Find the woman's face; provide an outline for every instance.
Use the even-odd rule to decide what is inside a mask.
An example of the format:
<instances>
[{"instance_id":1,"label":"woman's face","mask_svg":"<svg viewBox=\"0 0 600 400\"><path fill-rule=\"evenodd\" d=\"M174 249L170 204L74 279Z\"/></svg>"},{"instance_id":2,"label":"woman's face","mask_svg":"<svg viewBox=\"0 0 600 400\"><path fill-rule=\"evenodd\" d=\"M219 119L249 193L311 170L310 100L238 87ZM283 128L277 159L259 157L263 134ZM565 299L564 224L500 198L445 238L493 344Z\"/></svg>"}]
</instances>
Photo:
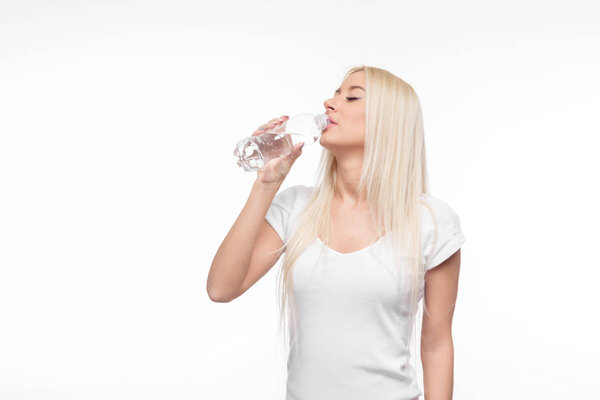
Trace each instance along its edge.
<instances>
[{"instance_id":1,"label":"woman's face","mask_svg":"<svg viewBox=\"0 0 600 400\"><path fill-rule=\"evenodd\" d=\"M364 71L360 71L352 74L346 78L339 89L335 92L334 96L324 102L327 115L338 124L330 127L324 130L320 138L320 145L335 153L342 148L364 148L364 141L366 126L366 84Z\"/></svg>"}]
</instances>

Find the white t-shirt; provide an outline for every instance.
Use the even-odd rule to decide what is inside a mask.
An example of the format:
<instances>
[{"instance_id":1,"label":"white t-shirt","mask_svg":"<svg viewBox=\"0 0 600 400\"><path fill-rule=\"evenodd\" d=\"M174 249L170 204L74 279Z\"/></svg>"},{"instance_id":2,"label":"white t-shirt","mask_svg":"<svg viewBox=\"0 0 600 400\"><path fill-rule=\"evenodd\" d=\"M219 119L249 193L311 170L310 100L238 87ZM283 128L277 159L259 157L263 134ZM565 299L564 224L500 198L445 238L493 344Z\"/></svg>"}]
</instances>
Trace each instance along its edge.
<instances>
[{"instance_id":1,"label":"white t-shirt","mask_svg":"<svg viewBox=\"0 0 600 400\"><path fill-rule=\"evenodd\" d=\"M353 252L341 253L329 248L317 237L298 258L293 270L294 287L301 333L298 338L298 349L293 345L288 356L286 400L412 400L423 394L417 383L414 369L409 361L408 339L411 331L408 306L409 289L403 285L400 294L395 283L398 276L390 238L386 235L370 246ZM430 211L423 205L421 217L422 229L421 241L426 269L434 268L459 249L465 241L457 214L441 199L424 194L436 213L439 230L436 248L431 252L434 226ZM296 185L283 190L275 196L265 218L284 241L293 233L300 213L308 201L314 187Z\"/></svg>"}]
</instances>

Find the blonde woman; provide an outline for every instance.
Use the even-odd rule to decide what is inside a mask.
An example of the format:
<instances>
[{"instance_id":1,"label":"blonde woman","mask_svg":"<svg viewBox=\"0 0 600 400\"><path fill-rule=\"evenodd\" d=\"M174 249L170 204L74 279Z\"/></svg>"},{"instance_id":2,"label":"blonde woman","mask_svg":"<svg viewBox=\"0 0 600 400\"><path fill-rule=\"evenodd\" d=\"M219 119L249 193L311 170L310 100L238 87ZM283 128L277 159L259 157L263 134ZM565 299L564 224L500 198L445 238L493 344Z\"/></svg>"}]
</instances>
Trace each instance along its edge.
<instances>
[{"instance_id":1,"label":"blonde woman","mask_svg":"<svg viewBox=\"0 0 600 400\"><path fill-rule=\"evenodd\" d=\"M246 204L215 255L207 280L207 291L213 301L228 302L240 296L261 278L285 253L278 278L281 325L287 327L286 343L289 347L286 400L413 400L424 394L426 399L451 399L453 390L453 345L451 327L460 267L460 248L465 241L458 216L446 202L429 194L422 113L417 95L409 84L386 70L362 65L349 70L333 96L323 103L331 122L319 140L323 148L315 186L296 185L277 193L291 167L303 150L297 145L289 155L272 160L260 170ZM424 388L420 390L411 358L414 354L418 305L421 299L423 306L420 350ZM267 123L265 129L285 120L285 116Z\"/></svg>"}]
</instances>

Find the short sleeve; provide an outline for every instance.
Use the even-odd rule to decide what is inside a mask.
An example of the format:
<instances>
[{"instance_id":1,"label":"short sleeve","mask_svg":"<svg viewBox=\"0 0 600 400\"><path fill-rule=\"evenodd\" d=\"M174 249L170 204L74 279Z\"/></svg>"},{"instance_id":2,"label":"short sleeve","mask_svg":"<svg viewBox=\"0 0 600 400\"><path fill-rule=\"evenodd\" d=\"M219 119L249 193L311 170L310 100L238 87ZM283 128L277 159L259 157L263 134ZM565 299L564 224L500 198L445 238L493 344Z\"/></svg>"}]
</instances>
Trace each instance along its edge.
<instances>
[{"instance_id":1,"label":"short sleeve","mask_svg":"<svg viewBox=\"0 0 600 400\"><path fill-rule=\"evenodd\" d=\"M439 265L457 251L459 250L466 240L462 231L459 217L450 206L439 198L431 198L430 202L437 221L437 235L435 234L433 220L430 225L431 228L425 237L424 255L425 257L425 269L429 270Z\"/></svg>"},{"instance_id":2,"label":"short sleeve","mask_svg":"<svg viewBox=\"0 0 600 400\"><path fill-rule=\"evenodd\" d=\"M294 201L297 187L293 186L278 193L274 198L265 216L266 221L270 224L284 242L286 241L288 233L288 228L291 211Z\"/></svg>"}]
</instances>

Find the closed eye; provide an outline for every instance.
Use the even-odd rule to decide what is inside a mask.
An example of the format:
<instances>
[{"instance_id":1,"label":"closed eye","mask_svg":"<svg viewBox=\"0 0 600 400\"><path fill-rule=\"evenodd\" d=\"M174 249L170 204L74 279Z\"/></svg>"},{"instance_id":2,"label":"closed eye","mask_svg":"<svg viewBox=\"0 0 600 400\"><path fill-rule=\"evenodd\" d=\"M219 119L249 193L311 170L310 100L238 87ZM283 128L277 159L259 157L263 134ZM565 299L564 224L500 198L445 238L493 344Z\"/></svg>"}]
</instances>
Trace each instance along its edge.
<instances>
[{"instance_id":1,"label":"closed eye","mask_svg":"<svg viewBox=\"0 0 600 400\"><path fill-rule=\"evenodd\" d=\"M360 98L354 97L347 97L345 98L349 101L352 101Z\"/></svg>"}]
</instances>

